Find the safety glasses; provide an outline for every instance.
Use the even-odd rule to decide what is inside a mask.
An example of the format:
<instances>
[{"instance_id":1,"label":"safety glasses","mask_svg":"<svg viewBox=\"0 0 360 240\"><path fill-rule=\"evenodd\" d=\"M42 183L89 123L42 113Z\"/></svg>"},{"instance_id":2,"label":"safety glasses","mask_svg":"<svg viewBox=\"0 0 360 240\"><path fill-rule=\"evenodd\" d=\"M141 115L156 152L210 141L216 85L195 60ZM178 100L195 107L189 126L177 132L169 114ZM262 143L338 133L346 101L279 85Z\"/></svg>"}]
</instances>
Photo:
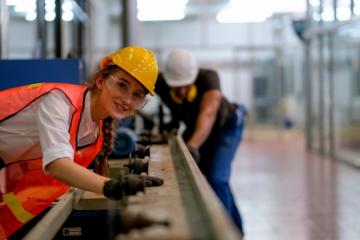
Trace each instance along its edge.
<instances>
[{"instance_id":1,"label":"safety glasses","mask_svg":"<svg viewBox=\"0 0 360 240\"><path fill-rule=\"evenodd\" d=\"M131 102L131 106L135 109L139 109L143 108L148 101L147 95L142 91L140 90L136 91L133 91L130 83L126 81L116 77L112 75L110 75L108 79L107 78L106 83L108 87L113 94L120 95L123 97L130 98Z\"/></svg>"}]
</instances>

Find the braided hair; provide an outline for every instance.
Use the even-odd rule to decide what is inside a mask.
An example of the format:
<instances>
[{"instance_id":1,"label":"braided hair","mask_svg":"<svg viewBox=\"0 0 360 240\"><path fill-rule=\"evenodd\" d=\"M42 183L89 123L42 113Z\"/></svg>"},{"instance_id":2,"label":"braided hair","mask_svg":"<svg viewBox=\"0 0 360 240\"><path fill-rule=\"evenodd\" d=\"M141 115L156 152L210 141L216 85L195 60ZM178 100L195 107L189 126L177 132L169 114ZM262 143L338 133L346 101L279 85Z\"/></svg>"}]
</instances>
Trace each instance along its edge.
<instances>
[{"instance_id":1,"label":"braided hair","mask_svg":"<svg viewBox=\"0 0 360 240\"><path fill-rule=\"evenodd\" d=\"M95 166L95 172L104 176L109 176L109 170L107 158L110 154L112 150L113 136L112 132L113 128L112 126L113 120L111 117L107 117L109 118L104 119L102 129L104 140L102 148L102 151Z\"/></svg>"},{"instance_id":2,"label":"braided hair","mask_svg":"<svg viewBox=\"0 0 360 240\"><path fill-rule=\"evenodd\" d=\"M112 150L113 138L113 120L111 117L107 117L107 118L103 120L102 131L104 139L102 150L100 154L97 158L95 164L95 172L104 176L109 176L109 168L107 159L110 154ZM102 77L106 78L110 75L118 71L119 71L120 68L115 65L108 65L107 67L101 70L89 78L89 79L86 83L86 84L92 92L96 91L96 78L100 75L102 75Z\"/></svg>"}]
</instances>

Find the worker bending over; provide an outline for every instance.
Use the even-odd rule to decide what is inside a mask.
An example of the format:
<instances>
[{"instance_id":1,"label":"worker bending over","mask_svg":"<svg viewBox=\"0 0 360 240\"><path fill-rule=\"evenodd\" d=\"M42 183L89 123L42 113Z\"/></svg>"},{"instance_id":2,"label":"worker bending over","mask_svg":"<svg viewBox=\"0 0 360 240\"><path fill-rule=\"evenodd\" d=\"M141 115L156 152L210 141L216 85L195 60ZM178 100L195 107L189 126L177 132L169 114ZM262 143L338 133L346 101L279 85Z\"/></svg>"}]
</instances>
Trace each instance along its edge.
<instances>
[{"instance_id":1,"label":"worker bending over","mask_svg":"<svg viewBox=\"0 0 360 240\"><path fill-rule=\"evenodd\" d=\"M166 125L169 129L178 127L180 121L184 121L186 128L183 137L193 157L215 192L243 235L242 221L231 191L229 183L232 162L237 148L241 140L244 124L244 118L246 111L244 107L229 103L227 99L221 93L219 77L215 71L206 69L199 69L196 61L192 54L186 50L182 49L174 49L168 56L163 73L159 74L155 90L162 100L171 111L172 121Z\"/></svg>"}]
</instances>

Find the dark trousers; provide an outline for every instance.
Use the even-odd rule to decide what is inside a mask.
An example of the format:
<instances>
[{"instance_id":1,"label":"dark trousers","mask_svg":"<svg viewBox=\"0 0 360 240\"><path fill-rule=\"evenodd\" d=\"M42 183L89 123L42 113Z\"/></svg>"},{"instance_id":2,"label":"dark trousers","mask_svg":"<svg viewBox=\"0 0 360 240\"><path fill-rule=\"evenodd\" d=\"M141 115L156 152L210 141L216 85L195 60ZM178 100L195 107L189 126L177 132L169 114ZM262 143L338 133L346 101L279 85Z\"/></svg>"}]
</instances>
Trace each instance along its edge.
<instances>
[{"instance_id":1,"label":"dark trousers","mask_svg":"<svg viewBox=\"0 0 360 240\"><path fill-rule=\"evenodd\" d=\"M229 215L237 226L243 235L243 228L242 219L234 199L229 183L232 162L239 144L241 141L245 123L243 122L246 115L246 109L242 106L236 106L236 112L234 112L231 122L227 124L217 132L215 140L208 144L205 144L201 149L201 157L199 166L211 186L226 209Z\"/></svg>"}]
</instances>

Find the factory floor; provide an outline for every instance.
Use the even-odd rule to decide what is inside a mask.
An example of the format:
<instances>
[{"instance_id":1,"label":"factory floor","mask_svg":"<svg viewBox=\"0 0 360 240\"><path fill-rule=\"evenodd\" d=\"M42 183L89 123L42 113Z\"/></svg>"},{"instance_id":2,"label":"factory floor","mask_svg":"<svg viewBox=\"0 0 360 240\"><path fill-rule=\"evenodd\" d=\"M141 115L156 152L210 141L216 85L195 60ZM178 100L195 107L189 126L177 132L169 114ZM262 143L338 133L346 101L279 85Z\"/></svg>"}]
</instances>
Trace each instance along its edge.
<instances>
[{"instance_id":1,"label":"factory floor","mask_svg":"<svg viewBox=\"0 0 360 240\"><path fill-rule=\"evenodd\" d=\"M231 183L236 200L243 217L245 232L245 240L360 240L360 170L344 163L338 161L322 158L315 154L306 151L303 136L291 136L287 136L276 139L256 140L247 139L242 142L237 152L236 158L233 164Z\"/></svg>"}]
</instances>

